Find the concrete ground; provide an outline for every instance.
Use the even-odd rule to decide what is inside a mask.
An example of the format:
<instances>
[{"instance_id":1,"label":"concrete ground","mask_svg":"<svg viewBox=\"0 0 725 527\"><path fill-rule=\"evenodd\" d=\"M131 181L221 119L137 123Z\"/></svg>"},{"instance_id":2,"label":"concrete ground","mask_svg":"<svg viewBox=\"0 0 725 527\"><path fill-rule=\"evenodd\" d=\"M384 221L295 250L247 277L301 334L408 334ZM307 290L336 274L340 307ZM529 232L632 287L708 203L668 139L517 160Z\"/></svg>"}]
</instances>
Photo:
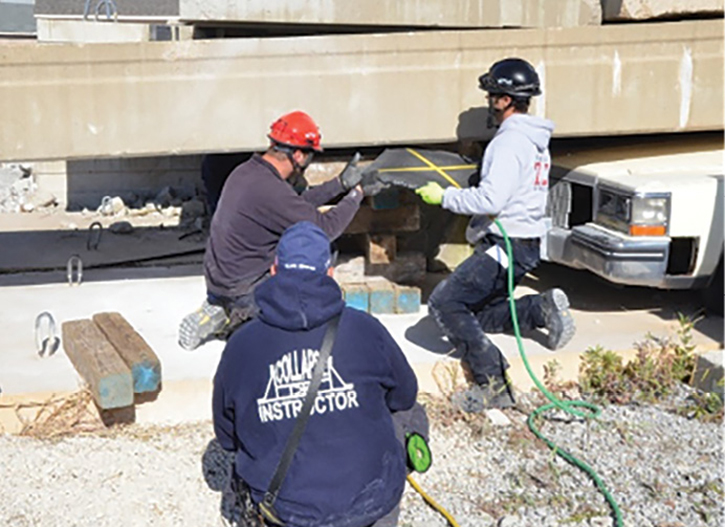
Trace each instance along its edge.
<instances>
[{"instance_id":1,"label":"concrete ground","mask_svg":"<svg viewBox=\"0 0 725 527\"><path fill-rule=\"evenodd\" d=\"M135 405L135 419L141 422L183 422L210 417L210 386L224 343L213 341L190 353L177 344L177 331L180 320L199 305L206 294L201 271L202 235L181 236L189 231L177 228L178 218L148 217L130 219L137 228L131 235L116 235L105 230L97 250L87 250L88 226L99 217L77 213L48 214L5 214L0 219L0 300L4 309L0 324L0 429L13 430L19 427L15 405L47 401L52 395L76 391L81 381L61 346L53 356L38 356L34 329L37 316L46 311L53 316L59 337L62 322L86 318L100 312L120 312L152 347L161 359L163 388L154 400ZM562 379L576 378L580 353L596 345L631 356L636 342L643 340L648 333L660 337L677 335L679 312L696 321L693 337L700 351L720 350L723 342L723 318L704 315L696 292L616 287L588 273L544 263L517 290L517 296L542 291L555 286L564 288L569 294L578 331L572 342L554 354L543 346L544 333L528 334L523 342L534 371L541 377L544 364L555 358L560 364ZM459 382L464 379L447 341L440 334L425 305L418 314L380 316L415 368L423 392L448 391L453 378ZM515 339L509 335L496 335L492 338L511 362L510 373L518 389L527 390L533 386L519 356ZM82 285L69 286L65 264L72 253L80 255L84 263ZM443 275L429 274L423 288L423 300ZM100 218L106 228L115 218ZM143 265L128 262L145 258Z\"/></svg>"},{"instance_id":2,"label":"concrete ground","mask_svg":"<svg viewBox=\"0 0 725 527\"><path fill-rule=\"evenodd\" d=\"M140 422L176 422L204 419L210 417L210 384L223 347L223 342L211 342L192 352L183 350L177 343L177 328L182 317L197 307L203 298L205 290L199 264L166 267L91 269L84 272L84 282L79 286L68 286L64 271L0 275L0 293L4 315L0 321L0 407L5 406L6 414L0 421L7 430L15 428L6 412L14 403L31 400L42 401L52 394L74 391L79 385L79 378L61 347L54 355L40 358L36 350L34 323L37 316L46 311L52 314L60 335L60 325L65 321L91 317L95 313L113 311L121 313L156 351L162 363L163 388L156 400L136 405L136 420ZM530 335L523 341L534 368L541 376L543 364L555 358L562 366L562 377L573 378L576 374L579 354L590 347L598 345L627 354L649 333L658 336L675 336L678 328L677 311L695 319L694 342L704 351L723 348L723 318L702 315L696 294L689 292L666 292L640 288L617 288L587 273L545 264L517 290L517 296L545 289L553 285L563 286L569 293L578 330L576 336L564 349L554 353L541 346L543 334ZM423 391L445 390L451 372L456 372L458 362L447 357L450 347L440 334L424 306L419 314L380 316L415 368ZM532 384L520 362L514 337L496 334L493 339L510 360L512 376L518 388L527 390ZM440 277L431 275L427 285L428 290ZM450 370L443 365L447 362L455 367Z\"/></svg>"}]
</instances>

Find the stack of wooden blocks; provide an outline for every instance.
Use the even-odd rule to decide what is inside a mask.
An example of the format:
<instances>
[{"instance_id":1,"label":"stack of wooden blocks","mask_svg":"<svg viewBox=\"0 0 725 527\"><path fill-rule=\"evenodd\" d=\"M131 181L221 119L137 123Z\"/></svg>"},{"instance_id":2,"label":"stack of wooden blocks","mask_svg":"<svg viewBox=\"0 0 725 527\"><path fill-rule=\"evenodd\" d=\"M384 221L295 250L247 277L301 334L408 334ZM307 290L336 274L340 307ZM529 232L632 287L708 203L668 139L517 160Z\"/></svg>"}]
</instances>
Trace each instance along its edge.
<instances>
[{"instance_id":1,"label":"stack of wooden blocks","mask_svg":"<svg viewBox=\"0 0 725 527\"><path fill-rule=\"evenodd\" d=\"M133 328L123 316L118 313L101 313L93 315L92 320L87 319L63 322L62 327L62 338L65 351L77 371L87 384L99 409L110 410L134 406L135 396L142 394L147 396L157 394L161 387L161 366L158 357L145 341Z\"/></svg>"},{"instance_id":2,"label":"stack of wooden blocks","mask_svg":"<svg viewBox=\"0 0 725 527\"><path fill-rule=\"evenodd\" d=\"M405 200L404 194L396 189L390 189L372 198L368 198L344 233L361 237L365 255L346 259L338 263L334 275L341 287L346 303L352 307L375 314L416 313L420 310L421 292L419 287L400 284L413 284L421 282L425 275L426 259L422 252L398 252L397 235L420 230L420 212L418 202Z\"/></svg>"}]
</instances>

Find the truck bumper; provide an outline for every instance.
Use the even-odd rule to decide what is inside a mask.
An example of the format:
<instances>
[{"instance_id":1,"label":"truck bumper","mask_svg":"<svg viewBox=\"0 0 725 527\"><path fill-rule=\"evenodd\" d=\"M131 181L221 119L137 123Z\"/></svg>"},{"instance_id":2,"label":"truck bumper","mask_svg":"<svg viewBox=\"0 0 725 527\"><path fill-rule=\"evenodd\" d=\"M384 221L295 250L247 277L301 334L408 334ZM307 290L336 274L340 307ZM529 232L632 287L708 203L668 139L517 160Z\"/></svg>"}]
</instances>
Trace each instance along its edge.
<instances>
[{"instance_id":1,"label":"truck bumper","mask_svg":"<svg viewBox=\"0 0 725 527\"><path fill-rule=\"evenodd\" d=\"M666 287L670 285L666 274L670 241L669 237L633 238L616 234L590 225L576 226L571 230L557 228L550 230L547 241L548 256L550 260L577 268L588 270L615 283L656 287Z\"/></svg>"}]
</instances>

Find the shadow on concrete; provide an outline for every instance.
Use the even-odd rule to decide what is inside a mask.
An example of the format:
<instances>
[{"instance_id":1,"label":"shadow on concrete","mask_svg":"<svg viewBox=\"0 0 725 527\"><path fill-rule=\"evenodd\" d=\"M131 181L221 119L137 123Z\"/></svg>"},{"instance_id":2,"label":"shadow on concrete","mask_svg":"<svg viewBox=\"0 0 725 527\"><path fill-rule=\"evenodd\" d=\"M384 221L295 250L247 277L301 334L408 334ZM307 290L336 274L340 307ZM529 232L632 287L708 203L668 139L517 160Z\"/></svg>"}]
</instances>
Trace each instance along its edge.
<instances>
[{"instance_id":1,"label":"shadow on concrete","mask_svg":"<svg viewBox=\"0 0 725 527\"><path fill-rule=\"evenodd\" d=\"M441 332L437 324L432 316L425 316L419 320L416 324L405 330L405 338L410 342L426 350L439 355L447 355L454 358L461 358L461 353L457 350L454 351L452 346Z\"/></svg>"},{"instance_id":2,"label":"shadow on concrete","mask_svg":"<svg viewBox=\"0 0 725 527\"><path fill-rule=\"evenodd\" d=\"M91 233L88 229L78 230L57 230L0 232L0 286L49 284L69 282L69 274L75 283L82 272L81 282L101 280L117 280L200 275L206 236L202 231L186 230L179 228L135 227L131 233L119 235L105 228L98 239L98 231ZM78 260L70 261L75 255L81 260L79 265Z\"/></svg>"},{"instance_id":3,"label":"shadow on concrete","mask_svg":"<svg viewBox=\"0 0 725 527\"><path fill-rule=\"evenodd\" d=\"M572 269L556 264L543 262L535 272L526 277L522 284L540 292L555 287L563 289L567 294L573 309L592 312L646 311L656 315L664 320L676 322L681 315L695 322L695 329L716 341L723 342L723 317L706 313L704 308L700 290L662 290L644 287L626 286L611 283L587 271Z\"/></svg>"},{"instance_id":4,"label":"shadow on concrete","mask_svg":"<svg viewBox=\"0 0 725 527\"><path fill-rule=\"evenodd\" d=\"M459 114L456 135L459 140L463 142L470 141L489 141L495 133L496 129L487 127L488 109L487 105L480 107L472 107Z\"/></svg>"},{"instance_id":5,"label":"shadow on concrete","mask_svg":"<svg viewBox=\"0 0 725 527\"><path fill-rule=\"evenodd\" d=\"M724 342L724 318L705 311L700 291L694 290L661 290L643 287L623 286L611 283L587 271L568 268L557 264L542 262L536 270L525 278L521 285L533 289L535 293L541 293L555 286L562 289L568 294L572 309L594 313L605 312L647 311L666 321L676 323L681 315L694 322L694 330L720 343ZM406 331L405 336L407 340L433 353L445 354L452 350L431 317L425 317ZM427 303L428 297L437 284L448 276L448 273L427 273L425 281L421 285L423 303ZM546 348L547 335L540 330L523 333L524 339L531 339Z\"/></svg>"},{"instance_id":6,"label":"shadow on concrete","mask_svg":"<svg viewBox=\"0 0 725 527\"><path fill-rule=\"evenodd\" d=\"M102 409L96 405L99 416L106 427L110 427L116 425L126 425L136 423L136 405L152 402L156 400L162 388L160 384L158 389L152 392L138 393L134 394L134 403L126 407L111 409Z\"/></svg>"},{"instance_id":7,"label":"shadow on concrete","mask_svg":"<svg viewBox=\"0 0 725 527\"><path fill-rule=\"evenodd\" d=\"M205 481L207 485L212 491L220 493L220 515L229 522L237 522L241 516L241 512L237 503L237 499L231 484L234 459L234 454L223 449L216 439L212 439L208 444L201 458L202 472Z\"/></svg>"},{"instance_id":8,"label":"shadow on concrete","mask_svg":"<svg viewBox=\"0 0 725 527\"><path fill-rule=\"evenodd\" d=\"M109 427L117 425L126 425L134 423L136 419L135 405L125 407L112 409L102 409L96 405L101 420L106 427Z\"/></svg>"},{"instance_id":9,"label":"shadow on concrete","mask_svg":"<svg viewBox=\"0 0 725 527\"><path fill-rule=\"evenodd\" d=\"M443 355L458 359L462 358L462 354L458 349L456 351L440 330L435 320L432 316L429 315L422 318L414 325L408 328L405 332L405 338L410 342L426 350L439 355ZM547 335L542 331L537 330L529 332L524 332L521 338L533 340L543 347L547 347ZM513 334L511 331L504 334Z\"/></svg>"}]
</instances>

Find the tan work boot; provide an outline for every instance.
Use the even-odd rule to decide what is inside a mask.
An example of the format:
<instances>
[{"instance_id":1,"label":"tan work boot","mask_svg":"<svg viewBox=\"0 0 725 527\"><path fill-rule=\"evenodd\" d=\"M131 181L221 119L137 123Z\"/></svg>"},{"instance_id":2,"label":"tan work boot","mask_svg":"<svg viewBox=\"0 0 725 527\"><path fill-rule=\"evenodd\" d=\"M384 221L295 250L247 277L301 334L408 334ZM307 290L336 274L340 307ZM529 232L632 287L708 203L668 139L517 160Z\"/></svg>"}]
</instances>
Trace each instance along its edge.
<instances>
[{"instance_id":1,"label":"tan work boot","mask_svg":"<svg viewBox=\"0 0 725 527\"><path fill-rule=\"evenodd\" d=\"M227 315L223 307L210 304L206 299L200 308L186 316L182 321L179 328L179 343L181 347L187 350L194 350L204 342L216 335L222 332L229 322Z\"/></svg>"}]
</instances>

